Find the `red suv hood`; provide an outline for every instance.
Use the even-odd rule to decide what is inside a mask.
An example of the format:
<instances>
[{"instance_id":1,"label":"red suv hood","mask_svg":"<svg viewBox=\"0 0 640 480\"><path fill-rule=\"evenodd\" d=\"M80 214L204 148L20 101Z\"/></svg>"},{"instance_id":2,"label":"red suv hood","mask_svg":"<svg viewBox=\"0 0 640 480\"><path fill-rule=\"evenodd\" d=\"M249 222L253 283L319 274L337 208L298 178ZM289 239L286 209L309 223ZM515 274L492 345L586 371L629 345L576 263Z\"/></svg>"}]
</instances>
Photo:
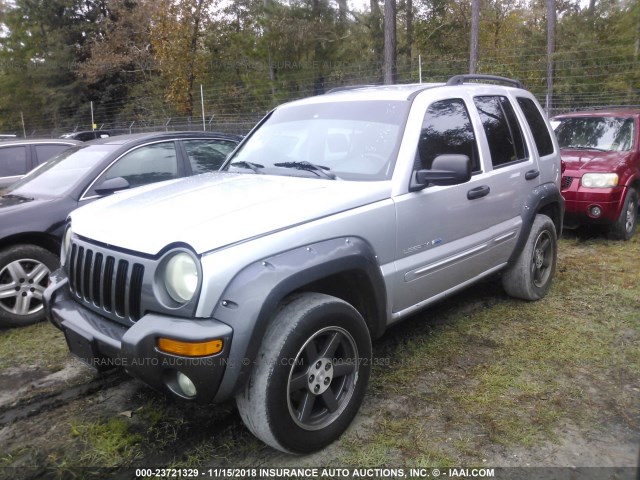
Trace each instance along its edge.
<instances>
[{"instance_id":1,"label":"red suv hood","mask_svg":"<svg viewBox=\"0 0 640 480\"><path fill-rule=\"evenodd\" d=\"M594 150L570 149L561 149L561 158L566 164L566 171L580 171L581 173L592 172L615 172L621 167L630 159L632 152L620 152L616 151L606 152L602 152Z\"/></svg>"}]
</instances>

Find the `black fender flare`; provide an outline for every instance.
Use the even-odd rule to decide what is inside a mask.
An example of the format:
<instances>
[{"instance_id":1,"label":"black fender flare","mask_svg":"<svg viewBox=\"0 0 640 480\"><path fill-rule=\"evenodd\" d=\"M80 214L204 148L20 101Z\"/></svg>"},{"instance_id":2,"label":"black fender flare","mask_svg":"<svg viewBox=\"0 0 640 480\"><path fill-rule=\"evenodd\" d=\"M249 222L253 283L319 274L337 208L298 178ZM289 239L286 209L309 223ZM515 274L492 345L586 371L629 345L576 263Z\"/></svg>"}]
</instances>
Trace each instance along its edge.
<instances>
[{"instance_id":1,"label":"black fender flare","mask_svg":"<svg viewBox=\"0 0 640 480\"><path fill-rule=\"evenodd\" d=\"M234 277L224 291L211 316L233 328L233 338L224 376L214 400L220 402L234 396L246 381L256 358L266 329L279 304L287 295L309 284L337 274L354 271L366 276L374 293L372 303L373 318L367 319L372 338L377 338L385 330L387 313L386 288L376 256L370 244L359 237L341 237L310 244L277 254L246 266Z\"/></svg>"},{"instance_id":2,"label":"black fender flare","mask_svg":"<svg viewBox=\"0 0 640 480\"><path fill-rule=\"evenodd\" d=\"M544 211L546 207L552 207L557 208L556 215L550 216L556 227L558 238L561 234L564 215L564 200L557 185L552 182L548 182L540 185L532 190L529 194L524 204L521 216L523 222L521 231L513 251L508 261L510 263L516 261L528 238L534 221L537 214Z\"/></svg>"}]
</instances>

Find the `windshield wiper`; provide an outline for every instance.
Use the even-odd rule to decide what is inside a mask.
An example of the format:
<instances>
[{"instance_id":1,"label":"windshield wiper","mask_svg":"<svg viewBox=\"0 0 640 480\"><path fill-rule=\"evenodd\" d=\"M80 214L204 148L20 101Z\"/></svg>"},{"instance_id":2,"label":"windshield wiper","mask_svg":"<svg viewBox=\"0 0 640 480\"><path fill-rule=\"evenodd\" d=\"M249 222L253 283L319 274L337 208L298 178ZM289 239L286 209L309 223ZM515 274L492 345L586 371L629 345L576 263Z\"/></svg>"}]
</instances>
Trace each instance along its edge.
<instances>
[{"instance_id":1,"label":"windshield wiper","mask_svg":"<svg viewBox=\"0 0 640 480\"><path fill-rule=\"evenodd\" d=\"M608 150L590 146L569 145L563 148L567 148L579 150L593 150L603 152L609 151Z\"/></svg>"},{"instance_id":2,"label":"windshield wiper","mask_svg":"<svg viewBox=\"0 0 640 480\"><path fill-rule=\"evenodd\" d=\"M6 194L1 194L2 198L19 199L27 201L31 201L35 199L33 197L29 197L22 195L8 193Z\"/></svg>"},{"instance_id":3,"label":"windshield wiper","mask_svg":"<svg viewBox=\"0 0 640 480\"><path fill-rule=\"evenodd\" d=\"M307 161L294 161L290 162L273 163L275 167L290 168L308 171L313 173L320 177L335 180L338 178L334 173L330 172L330 168L325 166L317 165Z\"/></svg>"},{"instance_id":4,"label":"windshield wiper","mask_svg":"<svg viewBox=\"0 0 640 480\"><path fill-rule=\"evenodd\" d=\"M231 167L244 168L248 168L249 170L253 170L253 173L262 173L261 171L264 167L264 165L260 165L259 163L248 162L244 160L243 160L239 162L234 162L229 165Z\"/></svg>"}]
</instances>

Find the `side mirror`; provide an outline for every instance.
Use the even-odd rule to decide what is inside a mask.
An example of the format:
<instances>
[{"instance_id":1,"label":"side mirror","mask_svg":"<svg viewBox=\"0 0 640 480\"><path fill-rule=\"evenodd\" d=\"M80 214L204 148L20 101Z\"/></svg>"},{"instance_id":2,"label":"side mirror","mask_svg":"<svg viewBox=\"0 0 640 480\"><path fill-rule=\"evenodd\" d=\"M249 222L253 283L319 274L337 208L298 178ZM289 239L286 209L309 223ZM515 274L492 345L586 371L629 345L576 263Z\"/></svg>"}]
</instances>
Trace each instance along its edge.
<instances>
[{"instance_id":1,"label":"side mirror","mask_svg":"<svg viewBox=\"0 0 640 480\"><path fill-rule=\"evenodd\" d=\"M122 177L114 177L105 181L95 188L95 192L100 195L106 195L111 194L117 191L126 189L130 188L130 184L127 180Z\"/></svg>"},{"instance_id":2,"label":"side mirror","mask_svg":"<svg viewBox=\"0 0 640 480\"><path fill-rule=\"evenodd\" d=\"M411 183L411 191L419 190L431 185L444 186L461 184L470 180L472 172L470 158L466 155L454 154L438 155L433 161L431 169L419 170L415 172L415 177Z\"/></svg>"}]
</instances>

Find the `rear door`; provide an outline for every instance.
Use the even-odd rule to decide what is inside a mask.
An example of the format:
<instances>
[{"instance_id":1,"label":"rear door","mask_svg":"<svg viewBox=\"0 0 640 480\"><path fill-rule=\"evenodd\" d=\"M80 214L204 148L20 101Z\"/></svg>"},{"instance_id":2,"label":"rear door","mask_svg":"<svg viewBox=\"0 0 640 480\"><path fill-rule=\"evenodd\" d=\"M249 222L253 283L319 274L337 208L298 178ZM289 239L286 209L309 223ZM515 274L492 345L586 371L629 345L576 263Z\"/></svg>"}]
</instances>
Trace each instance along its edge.
<instances>
[{"instance_id":1,"label":"rear door","mask_svg":"<svg viewBox=\"0 0 640 480\"><path fill-rule=\"evenodd\" d=\"M458 95L429 102L422 107L417 100L413 108L423 108L424 114L415 157L414 172L421 168L430 168L434 156L445 154L465 154L472 159L473 173L470 182L452 186L430 186L418 192L410 192L395 198L397 207L397 278L393 309L395 315L402 315L501 267L505 264L513 248L521 223L520 214L527 195L533 188L525 178L527 171L536 169L535 161L528 156L528 149L512 105L506 96L486 95L471 96L466 90Z\"/></svg>"}]
</instances>

